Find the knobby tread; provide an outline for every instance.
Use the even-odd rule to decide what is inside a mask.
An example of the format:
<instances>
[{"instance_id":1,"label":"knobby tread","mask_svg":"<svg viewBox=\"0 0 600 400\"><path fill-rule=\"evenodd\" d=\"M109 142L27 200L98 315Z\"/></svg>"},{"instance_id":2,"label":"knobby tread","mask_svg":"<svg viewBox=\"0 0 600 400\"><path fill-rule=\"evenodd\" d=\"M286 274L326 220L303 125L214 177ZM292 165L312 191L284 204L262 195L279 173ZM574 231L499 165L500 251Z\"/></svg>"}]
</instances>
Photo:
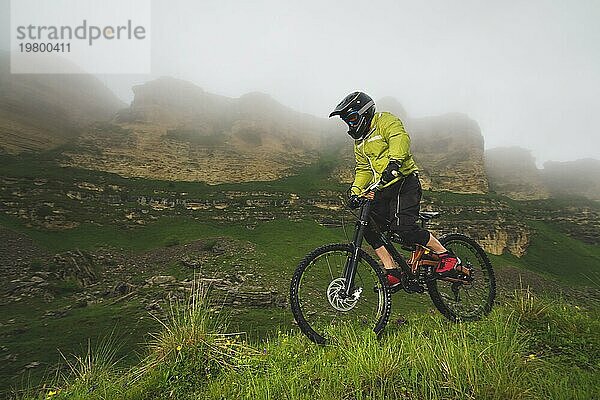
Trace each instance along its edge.
<instances>
[{"instance_id":1,"label":"knobby tread","mask_svg":"<svg viewBox=\"0 0 600 400\"><path fill-rule=\"evenodd\" d=\"M298 297L298 290L302 275L306 268L316 257L329 252L338 251L344 251L352 254L352 245L345 243L336 243L321 246L315 249L305 256L297 267L292 278L290 289L290 299L291 309L295 319L302 332L312 341L318 344L326 344L327 340L313 329L310 326L303 316ZM376 261L361 248L359 254L360 259L364 259L376 273L379 280L384 291L384 309L381 316L373 330L376 334L380 334L385 327L389 319L391 311L391 296L388 289L384 275Z\"/></svg>"}]
</instances>

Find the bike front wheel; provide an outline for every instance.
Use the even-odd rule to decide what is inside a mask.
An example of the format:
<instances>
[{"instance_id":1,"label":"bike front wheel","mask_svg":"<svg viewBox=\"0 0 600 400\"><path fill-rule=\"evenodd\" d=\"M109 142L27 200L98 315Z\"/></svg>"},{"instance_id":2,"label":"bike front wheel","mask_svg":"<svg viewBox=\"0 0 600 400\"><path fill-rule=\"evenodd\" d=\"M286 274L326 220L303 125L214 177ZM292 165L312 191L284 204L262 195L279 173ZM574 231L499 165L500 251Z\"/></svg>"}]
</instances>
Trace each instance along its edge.
<instances>
[{"instance_id":1,"label":"bike front wheel","mask_svg":"<svg viewBox=\"0 0 600 400\"><path fill-rule=\"evenodd\" d=\"M456 256L461 260L461 265L469 269L471 278L470 282L461 282L457 280L439 278L428 283L428 292L435 306L444 316L453 321L471 321L479 319L491 311L496 293L496 285L494 272L491 264L484 250L470 237L460 234L448 234L439 238L440 242L447 248L453 251Z\"/></svg>"},{"instance_id":2,"label":"bike front wheel","mask_svg":"<svg viewBox=\"0 0 600 400\"><path fill-rule=\"evenodd\" d=\"M297 323L304 334L315 343L324 344L346 329L354 330L364 328L371 330L376 334L380 333L388 321L391 308L391 302L383 273L373 258L360 249L356 272L350 297L345 295L344 268L353 255L351 244L332 244L320 247L308 254L299 264L293 276L290 289L291 310Z\"/></svg>"}]
</instances>

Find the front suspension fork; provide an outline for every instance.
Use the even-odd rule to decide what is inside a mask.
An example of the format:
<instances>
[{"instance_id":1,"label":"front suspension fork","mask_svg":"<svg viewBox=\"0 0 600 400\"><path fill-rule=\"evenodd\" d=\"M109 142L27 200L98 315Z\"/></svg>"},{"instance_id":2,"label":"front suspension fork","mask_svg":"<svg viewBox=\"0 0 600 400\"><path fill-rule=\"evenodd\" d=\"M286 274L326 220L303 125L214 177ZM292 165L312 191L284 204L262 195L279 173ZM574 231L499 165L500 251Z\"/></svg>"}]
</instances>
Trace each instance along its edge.
<instances>
[{"instance_id":1,"label":"front suspension fork","mask_svg":"<svg viewBox=\"0 0 600 400\"><path fill-rule=\"evenodd\" d=\"M371 209L371 201L367 201L361 208L360 217L356 224L355 234L351 244L352 250L352 256L348 258L344 269L345 289L344 293L347 298L352 294L354 287L354 280L359 259L359 254L364 236L364 232L367 226L369 218L369 214Z\"/></svg>"}]
</instances>

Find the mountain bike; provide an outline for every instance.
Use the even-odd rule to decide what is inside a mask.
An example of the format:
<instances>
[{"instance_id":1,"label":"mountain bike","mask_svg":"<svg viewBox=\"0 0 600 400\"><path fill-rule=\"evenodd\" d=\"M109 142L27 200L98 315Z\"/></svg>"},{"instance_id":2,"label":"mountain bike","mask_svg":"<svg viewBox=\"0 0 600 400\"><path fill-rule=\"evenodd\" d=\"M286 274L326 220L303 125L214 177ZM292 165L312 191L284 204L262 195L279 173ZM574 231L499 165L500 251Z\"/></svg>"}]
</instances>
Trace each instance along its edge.
<instances>
[{"instance_id":1,"label":"mountain bike","mask_svg":"<svg viewBox=\"0 0 600 400\"><path fill-rule=\"evenodd\" d=\"M493 268L484 250L471 238L458 232L440 236L439 241L458 256L460 263L451 277L438 275L435 270L439 260L436 255L423 246L404 243L398 235L390 231L382 232L370 216L372 201L363 196L352 242L323 245L315 249L305 256L296 269L291 282L290 293L291 310L300 329L312 341L319 344L326 344L340 327L356 325L369 328L379 336L388 322L391 311L391 294L402 289L408 293L422 293L426 290L438 311L453 322L477 320L490 312L495 298L496 286ZM361 248L366 225L371 223L402 272L401 284L392 290L388 285L385 272L373 258ZM418 217L423 228L430 220L439 216L440 212L421 212ZM363 192L381 190L382 183L377 182ZM393 243L410 252L410 257L404 258Z\"/></svg>"}]
</instances>

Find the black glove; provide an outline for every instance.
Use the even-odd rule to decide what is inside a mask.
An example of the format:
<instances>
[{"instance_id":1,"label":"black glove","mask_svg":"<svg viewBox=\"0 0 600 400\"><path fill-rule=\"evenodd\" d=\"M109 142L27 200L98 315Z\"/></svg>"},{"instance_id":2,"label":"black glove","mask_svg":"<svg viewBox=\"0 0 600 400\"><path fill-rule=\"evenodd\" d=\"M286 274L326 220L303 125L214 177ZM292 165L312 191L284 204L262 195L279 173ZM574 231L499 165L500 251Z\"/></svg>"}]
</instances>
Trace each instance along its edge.
<instances>
[{"instance_id":1,"label":"black glove","mask_svg":"<svg viewBox=\"0 0 600 400\"><path fill-rule=\"evenodd\" d=\"M355 194L352 194L348 199L348 200L347 204L349 208L354 209L355 209L361 206L362 204L362 198Z\"/></svg>"},{"instance_id":2,"label":"black glove","mask_svg":"<svg viewBox=\"0 0 600 400\"><path fill-rule=\"evenodd\" d=\"M402 175L400 172L401 162L394 160L390 160L385 170L383 171L381 179L383 183L387 183L398 177L401 177Z\"/></svg>"}]
</instances>

